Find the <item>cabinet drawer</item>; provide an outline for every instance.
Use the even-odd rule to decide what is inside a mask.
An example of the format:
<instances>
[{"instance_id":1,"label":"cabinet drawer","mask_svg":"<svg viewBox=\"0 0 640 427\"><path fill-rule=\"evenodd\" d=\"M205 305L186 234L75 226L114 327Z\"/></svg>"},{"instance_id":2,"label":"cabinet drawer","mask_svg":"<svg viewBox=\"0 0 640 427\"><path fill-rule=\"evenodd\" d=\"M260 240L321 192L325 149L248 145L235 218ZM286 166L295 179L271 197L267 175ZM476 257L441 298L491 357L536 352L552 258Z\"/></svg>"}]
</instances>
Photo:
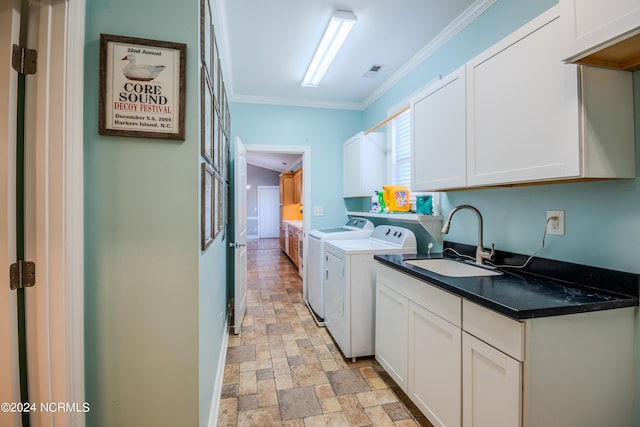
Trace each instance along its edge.
<instances>
[{"instance_id":1,"label":"cabinet drawer","mask_svg":"<svg viewBox=\"0 0 640 427\"><path fill-rule=\"evenodd\" d=\"M462 328L466 331L519 361L524 361L524 323L519 322L480 306L467 300L463 300L462 306L463 314L463 319Z\"/></svg>"},{"instance_id":2,"label":"cabinet drawer","mask_svg":"<svg viewBox=\"0 0 640 427\"><path fill-rule=\"evenodd\" d=\"M440 317L458 327L462 327L462 298L440 289L426 282L414 278L408 275L379 264L377 266L377 280L383 283L388 287L392 289Z\"/></svg>"}]
</instances>

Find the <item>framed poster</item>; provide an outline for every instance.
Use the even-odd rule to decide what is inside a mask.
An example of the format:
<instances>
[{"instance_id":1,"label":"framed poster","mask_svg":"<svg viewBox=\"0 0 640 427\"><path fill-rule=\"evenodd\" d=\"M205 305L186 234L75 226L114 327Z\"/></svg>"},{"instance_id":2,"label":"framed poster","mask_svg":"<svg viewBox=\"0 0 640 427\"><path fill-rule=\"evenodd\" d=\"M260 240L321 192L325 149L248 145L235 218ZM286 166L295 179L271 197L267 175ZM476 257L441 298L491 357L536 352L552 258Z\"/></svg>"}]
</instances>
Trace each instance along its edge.
<instances>
[{"instance_id":1,"label":"framed poster","mask_svg":"<svg viewBox=\"0 0 640 427\"><path fill-rule=\"evenodd\" d=\"M213 170L205 163L201 163L201 245L201 249L204 250L214 241L214 193L216 184Z\"/></svg>"},{"instance_id":2,"label":"framed poster","mask_svg":"<svg viewBox=\"0 0 640 427\"><path fill-rule=\"evenodd\" d=\"M186 85L185 78L186 56L186 44L104 34L100 36L100 69L99 134L107 135L185 140L185 99Z\"/></svg>"},{"instance_id":3,"label":"framed poster","mask_svg":"<svg viewBox=\"0 0 640 427\"><path fill-rule=\"evenodd\" d=\"M215 114L213 104L213 93L209 78L208 78L205 67L202 67L201 72L201 128L201 155L211 164L214 162L214 149L213 151L214 137L217 130L215 127Z\"/></svg>"}]
</instances>

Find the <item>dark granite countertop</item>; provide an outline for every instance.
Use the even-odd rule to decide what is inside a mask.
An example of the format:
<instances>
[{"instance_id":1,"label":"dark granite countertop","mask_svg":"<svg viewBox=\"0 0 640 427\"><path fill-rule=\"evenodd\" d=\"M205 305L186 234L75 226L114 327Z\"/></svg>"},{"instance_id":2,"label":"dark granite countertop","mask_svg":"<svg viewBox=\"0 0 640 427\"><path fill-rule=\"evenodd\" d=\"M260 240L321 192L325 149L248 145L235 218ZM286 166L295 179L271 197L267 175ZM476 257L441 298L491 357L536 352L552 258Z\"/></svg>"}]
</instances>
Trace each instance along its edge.
<instances>
[{"instance_id":1,"label":"dark granite countertop","mask_svg":"<svg viewBox=\"0 0 640 427\"><path fill-rule=\"evenodd\" d=\"M526 319L610 309L634 306L638 306L638 275L613 271L567 263L552 261L549 273L559 270L565 271L562 278L551 277L540 274L540 265L545 264L538 261L538 267L532 269L535 273L505 268L497 269L504 274L495 276L473 277L453 277L440 275L405 262L409 260L432 258L456 258L439 254L430 256L423 254L395 254L391 255L375 255L375 259L383 264L421 280L515 319ZM575 275L576 280L567 280L570 274ZM592 282L601 283L601 287Z\"/></svg>"}]
</instances>

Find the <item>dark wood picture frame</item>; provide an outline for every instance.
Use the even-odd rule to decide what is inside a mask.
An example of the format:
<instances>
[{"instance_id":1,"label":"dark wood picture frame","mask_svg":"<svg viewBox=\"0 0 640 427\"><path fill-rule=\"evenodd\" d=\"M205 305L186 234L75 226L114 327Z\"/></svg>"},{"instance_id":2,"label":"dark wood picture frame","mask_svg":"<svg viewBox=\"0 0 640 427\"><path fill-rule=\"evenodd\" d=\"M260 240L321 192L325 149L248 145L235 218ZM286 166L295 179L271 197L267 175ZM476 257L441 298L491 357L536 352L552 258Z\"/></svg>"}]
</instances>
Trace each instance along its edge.
<instances>
[{"instance_id":1,"label":"dark wood picture frame","mask_svg":"<svg viewBox=\"0 0 640 427\"><path fill-rule=\"evenodd\" d=\"M99 134L104 135L185 140L186 56L186 44L107 34L100 34L100 43Z\"/></svg>"}]
</instances>

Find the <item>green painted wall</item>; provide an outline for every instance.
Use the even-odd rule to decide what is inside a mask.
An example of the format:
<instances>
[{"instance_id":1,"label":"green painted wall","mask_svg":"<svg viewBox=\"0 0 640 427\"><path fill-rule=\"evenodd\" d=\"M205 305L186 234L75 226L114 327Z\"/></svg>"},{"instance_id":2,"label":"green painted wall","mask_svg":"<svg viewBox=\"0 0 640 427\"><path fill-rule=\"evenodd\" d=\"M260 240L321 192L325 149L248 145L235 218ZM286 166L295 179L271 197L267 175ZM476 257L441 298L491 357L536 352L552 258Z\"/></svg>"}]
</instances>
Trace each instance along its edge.
<instances>
[{"instance_id":1,"label":"green painted wall","mask_svg":"<svg viewBox=\"0 0 640 427\"><path fill-rule=\"evenodd\" d=\"M85 295L86 391L91 410L87 417L87 426L186 426L207 425L223 338L226 313L226 244L219 237L205 253L200 251L199 38L199 2L177 2L169 0L93 0L87 2L85 45ZM182 141L102 136L98 135L99 33L163 40L187 44L186 140Z\"/></svg>"},{"instance_id":2,"label":"green painted wall","mask_svg":"<svg viewBox=\"0 0 640 427\"><path fill-rule=\"evenodd\" d=\"M232 135L240 137L244 144L309 146L311 153L311 206L305 208L312 209L317 206L323 206L324 216L311 216L311 229L330 227L346 222L346 209L342 199L342 143L362 129L361 122L362 113L358 111L292 107L256 104L232 103L230 107L232 118Z\"/></svg>"}]
</instances>

